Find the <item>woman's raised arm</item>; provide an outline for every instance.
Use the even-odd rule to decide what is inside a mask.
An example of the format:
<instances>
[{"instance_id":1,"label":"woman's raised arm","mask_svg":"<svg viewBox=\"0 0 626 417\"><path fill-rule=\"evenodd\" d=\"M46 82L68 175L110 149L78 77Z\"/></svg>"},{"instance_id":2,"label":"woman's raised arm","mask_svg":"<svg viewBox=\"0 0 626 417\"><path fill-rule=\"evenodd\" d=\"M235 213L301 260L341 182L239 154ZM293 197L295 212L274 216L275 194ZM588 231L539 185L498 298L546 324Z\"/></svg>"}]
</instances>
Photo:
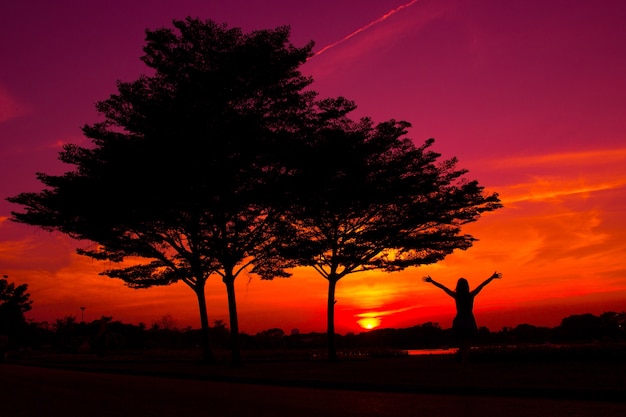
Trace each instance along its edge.
<instances>
[{"instance_id":1,"label":"woman's raised arm","mask_svg":"<svg viewBox=\"0 0 626 417\"><path fill-rule=\"evenodd\" d=\"M445 292L450 296L454 298L455 296L455 292L449 289L442 284L439 283L434 280L429 276L426 276L422 278L424 282L431 283Z\"/></svg>"},{"instance_id":2,"label":"woman's raised arm","mask_svg":"<svg viewBox=\"0 0 626 417\"><path fill-rule=\"evenodd\" d=\"M471 292L473 294L471 295L476 295L488 284L494 279L500 279L502 276L502 274L496 271L487 279L483 282Z\"/></svg>"}]
</instances>

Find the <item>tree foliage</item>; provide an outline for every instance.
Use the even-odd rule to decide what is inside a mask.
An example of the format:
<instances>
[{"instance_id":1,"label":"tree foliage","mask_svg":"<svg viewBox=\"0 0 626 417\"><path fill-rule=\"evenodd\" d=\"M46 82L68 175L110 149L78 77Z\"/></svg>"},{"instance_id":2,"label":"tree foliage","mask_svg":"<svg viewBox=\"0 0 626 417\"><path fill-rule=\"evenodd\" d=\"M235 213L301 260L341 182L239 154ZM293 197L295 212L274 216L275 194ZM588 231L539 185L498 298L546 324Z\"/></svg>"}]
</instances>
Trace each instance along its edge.
<instances>
[{"instance_id":1,"label":"tree foliage","mask_svg":"<svg viewBox=\"0 0 626 417\"><path fill-rule=\"evenodd\" d=\"M25 313L31 310L32 304L27 284L15 285L15 283L10 283L6 274L0 280L0 335L5 335L10 336L17 335L23 329L26 324Z\"/></svg>"},{"instance_id":2,"label":"tree foliage","mask_svg":"<svg viewBox=\"0 0 626 417\"><path fill-rule=\"evenodd\" d=\"M304 191L296 196L297 204L291 207L297 236L291 255L299 265L311 266L329 282L328 309L329 358L335 358L334 339L334 321L335 287L338 281L347 275L361 271L376 269L390 272L439 261L456 249L467 249L476 238L461 232L462 225L477 220L481 214L501 207L497 194L489 194L475 181L465 180L466 170L457 168L457 159L439 161L440 155L430 149L434 142L431 138L419 147L406 136L409 122L392 120L375 124L369 118L353 121L347 116L356 107L350 100L322 100L310 118L306 151L309 162L301 165L297 179L300 183L295 189Z\"/></svg>"},{"instance_id":3,"label":"tree foliage","mask_svg":"<svg viewBox=\"0 0 626 417\"><path fill-rule=\"evenodd\" d=\"M275 207L281 201L277 181L284 169L283 158L301 112L315 95L304 90L312 81L299 73L298 68L311 54L312 43L299 49L289 43L289 27L245 33L213 22L189 18L174 22L174 29L164 28L147 32L143 60L154 73L130 82L117 82L118 93L96 104L105 121L83 127L84 135L94 143L90 148L67 144L59 159L76 168L60 176L38 174L38 178L46 187L43 192L21 194L8 200L25 206L25 212L13 213L14 220L65 233L75 238L97 243L80 249L80 254L120 264L102 273L123 280L130 286L137 288L168 284L182 279L198 295L203 329L208 329L204 292L205 282L212 273L220 275L227 287L234 362L238 363L237 322L234 281L241 271L249 269L266 277L287 275L276 254L280 224Z\"/></svg>"}]
</instances>

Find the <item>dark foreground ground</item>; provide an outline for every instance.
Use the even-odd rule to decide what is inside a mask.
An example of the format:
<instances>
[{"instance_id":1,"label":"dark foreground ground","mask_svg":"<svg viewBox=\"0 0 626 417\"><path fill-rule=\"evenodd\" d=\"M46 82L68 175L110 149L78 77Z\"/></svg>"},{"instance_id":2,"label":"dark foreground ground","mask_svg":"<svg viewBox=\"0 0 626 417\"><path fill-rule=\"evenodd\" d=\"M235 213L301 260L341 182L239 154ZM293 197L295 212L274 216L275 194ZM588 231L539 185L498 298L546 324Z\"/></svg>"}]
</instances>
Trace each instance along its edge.
<instances>
[{"instance_id":1,"label":"dark foreground ground","mask_svg":"<svg viewBox=\"0 0 626 417\"><path fill-rule=\"evenodd\" d=\"M154 376L181 379L268 385L277 386L383 392L549 399L604 402L626 404L626 350L622 345L608 349L490 350L475 351L468 366L463 366L453 355L397 356L386 355L351 357L332 363L322 359L285 352L244 353L244 364L237 368L230 367L225 354L214 364L202 364L198 352L112 352L101 357L93 354L69 354L35 353L18 355L6 361L11 364L114 374Z\"/></svg>"},{"instance_id":2,"label":"dark foreground ground","mask_svg":"<svg viewBox=\"0 0 626 417\"><path fill-rule=\"evenodd\" d=\"M595 401L580 399L561 399L480 395L401 392L360 391L355 389L294 387L182 378L175 378L117 373L87 372L32 366L9 364L0 365L0 415L15 417L170 417L174 416L197 417L389 417L589 417L622 417L626 415L626 403L613 401Z\"/></svg>"}]
</instances>

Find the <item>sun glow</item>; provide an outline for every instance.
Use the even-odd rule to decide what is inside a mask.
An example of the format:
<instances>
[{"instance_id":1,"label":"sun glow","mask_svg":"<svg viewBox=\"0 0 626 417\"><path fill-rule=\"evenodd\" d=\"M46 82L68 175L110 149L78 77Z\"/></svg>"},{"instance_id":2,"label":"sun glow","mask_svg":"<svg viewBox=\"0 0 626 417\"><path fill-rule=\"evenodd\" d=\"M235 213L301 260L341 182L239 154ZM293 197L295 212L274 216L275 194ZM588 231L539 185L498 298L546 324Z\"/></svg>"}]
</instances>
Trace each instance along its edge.
<instances>
[{"instance_id":1,"label":"sun glow","mask_svg":"<svg viewBox=\"0 0 626 417\"><path fill-rule=\"evenodd\" d=\"M381 319L377 317L367 317L359 320L356 322L363 328L369 330L373 329L381 325Z\"/></svg>"}]
</instances>

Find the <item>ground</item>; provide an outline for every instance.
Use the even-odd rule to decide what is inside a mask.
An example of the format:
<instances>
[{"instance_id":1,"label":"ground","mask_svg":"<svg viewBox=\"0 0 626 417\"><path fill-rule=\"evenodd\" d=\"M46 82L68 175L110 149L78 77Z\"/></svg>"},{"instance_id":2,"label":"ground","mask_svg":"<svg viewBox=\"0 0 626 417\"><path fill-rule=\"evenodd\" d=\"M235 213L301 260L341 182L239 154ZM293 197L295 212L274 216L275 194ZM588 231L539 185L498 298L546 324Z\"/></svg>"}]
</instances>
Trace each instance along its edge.
<instances>
[{"instance_id":1,"label":"ground","mask_svg":"<svg viewBox=\"0 0 626 417\"><path fill-rule=\"evenodd\" d=\"M417 356L395 355L351 355L332 363L309 352L243 352L244 365L236 368L229 367L226 353L219 356L216 364L203 364L197 351L110 352L103 356L91 354L24 353L10 357L7 362L16 364L112 373L158 376L177 378L262 384L279 386L329 388L371 391L503 396L626 402L626 351L620 346L609 349L530 351L517 351L488 350L474 352L468 364L462 364L452 355L429 355Z\"/></svg>"}]
</instances>

